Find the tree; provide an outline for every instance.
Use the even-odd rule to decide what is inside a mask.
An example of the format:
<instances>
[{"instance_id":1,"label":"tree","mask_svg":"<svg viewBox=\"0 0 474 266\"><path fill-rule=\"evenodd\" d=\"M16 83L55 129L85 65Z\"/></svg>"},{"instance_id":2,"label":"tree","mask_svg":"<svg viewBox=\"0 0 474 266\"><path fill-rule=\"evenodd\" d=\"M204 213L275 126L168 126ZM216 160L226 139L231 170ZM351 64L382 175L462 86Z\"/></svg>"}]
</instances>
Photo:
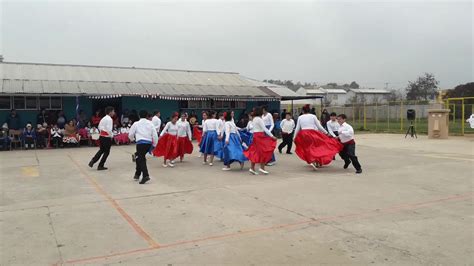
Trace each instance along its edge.
<instances>
[{"instance_id":1,"label":"tree","mask_svg":"<svg viewBox=\"0 0 474 266\"><path fill-rule=\"evenodd\" d=\"M473 97L474 95L474 82L469 82L471 83L462 84L455 87L454 89L448 90L446 95L448 98L465 97Z\"/></svg>"},{"instance_id":2,"label":"tree","mask_svg":"<svg viewBox=\"0 0 474 266\"><path fill-rule=\"evenodd\" d=\"M358 89L359 88L359 84L358 84L354 81L348 86L353 89Z\"/></svg>"},{"instance_id":3,"label":"tree","mask_svg":"<svg viewBox=\"0 0 474 266\"><path fill-rule=\"evenodd\" d=\"M334 83L327 83L327 86L337 87L338 86L337 83L333 82Z\"/></svg>"},{"instance_id":4,"label":"tree","mask_svg":"<svg viewBox=\"0 0 474 266\"><path fill-rule=\"evenodd\" d=\"M387 102L394 102L403 100L404 97L401 91L400 90L392 89L391 91L390 89L390 94L387 94L384 96Z\"/></svg>"},{"instance_id":5,"label":"tree","mask_svg":"<svg viewBox=\"0 0 474 266\"><path fill-rule=\"evenodd\" d=\"M408 85L406 89L407 93L407 100L425 100L434 99L437 93L437 87L440 81L437 81L432 73L425 73L424 76L420 76L416 81L409 81Z\"/></svg>"}]
</instances>

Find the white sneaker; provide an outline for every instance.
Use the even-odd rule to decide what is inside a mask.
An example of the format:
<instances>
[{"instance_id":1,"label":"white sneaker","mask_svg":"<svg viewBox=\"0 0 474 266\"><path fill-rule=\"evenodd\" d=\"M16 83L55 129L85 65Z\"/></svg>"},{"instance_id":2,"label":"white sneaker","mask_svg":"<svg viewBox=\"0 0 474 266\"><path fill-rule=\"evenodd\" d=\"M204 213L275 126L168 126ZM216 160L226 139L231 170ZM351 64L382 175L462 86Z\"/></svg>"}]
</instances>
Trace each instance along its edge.
<instances>
[{"instance_id":1,"label":"white sneaker","mask_svg":"<svg viewBox=\"0 0 474 266\"><path fill-rule=\"evenodd\" d=\"M314 171L317 171L318 169L317 165L315 164L317 163L311 163L310 165L313 167Z\"/></svg>"},{"instance_id":2,"label":"white sneaker","mask_svg":"<svg viewBox=\"0 0 474 266\"><path fill-rule=\"evenodd\" d=\"M209 166L213 166L213 163L209 163Z\"/></svg>"},{"instance_id":3,"label":"white sneaker","mask_svg":"<svg viewBox=\"0 0 474 266\"><path fill-rule=\"evenodd\" d=\"M173 160L170 161L171 164L175 164L175 161Z\"/></svg>"},{"instance_id":4,"label":"white sneaker","mask_svg":"<svg viewBox=\"0 0 474 266\"><path fill-rule=\"evenodd\" d=\"M169 162L168 165L169 167L173 168L175 165L173 163Z\"/></svg>"},{"instance_id":5,"label":"white sneaker","mask_svg":"<svg viewBox=\"0 0 474 266\"><path fill-rule=\"evenodd\" d=\"M198 157L199 158L201 158L203 154L201 152Z\"/></svg>"},{"instance_id":6,"label":"white sneaker","mask_svg":"<svg viewBox=\"0 0 474 266\"><path fill-rule=\"evenodd\" d=\"M259 174L255 171L251 169L249 169L249 172L254 175L258 175Z\"/></svg>"},{"instance_id":7,"label":"white sneaker","mask_svg":"<svg viewBox=\"0 0 474 266\"><path fill-rule=\"evenodd\" d=\"M165 168L169 166L166 164L162 164L162 168L163 167Z\"/></svg>"},{"instance_id":8,"label":"white sneaker","mask_svg":"<svg viewBox=\"0 0 474 266\"><path fill-rule=\"evenodd\" d=\"M258 171L264 174L264 175L268 175L269 173L269 172L260 168Z\"/></svg>"},{"instance_id":9,"label":"white sneaker","mask_svg":"<svg viewBox=\"0 0 474 266\"><path fill-rule=\"evenodd\" d=\"M231 169L232 168L225 167L221 169L224 171L230 171Z\"/></svg>"},{"instance_id":10,"label":"white sneaker","mask_svg":"<svg viewBox=\"0 0 474 266\"><path fill-rule=\"evenodd\" d=\"M206 165L208 163L205 161L201 164Z\"/></svg>"},{"instance_id":11,"label":"white sneaker","mask_svg":"<svg viewBox=\"0 0 474 266\"><path fill-rule=\"evenodd\" d=\"M275 162L269 162L271 163L267 163L266 166L273 166L277 163Z\"/></svg>"}]
</instances>

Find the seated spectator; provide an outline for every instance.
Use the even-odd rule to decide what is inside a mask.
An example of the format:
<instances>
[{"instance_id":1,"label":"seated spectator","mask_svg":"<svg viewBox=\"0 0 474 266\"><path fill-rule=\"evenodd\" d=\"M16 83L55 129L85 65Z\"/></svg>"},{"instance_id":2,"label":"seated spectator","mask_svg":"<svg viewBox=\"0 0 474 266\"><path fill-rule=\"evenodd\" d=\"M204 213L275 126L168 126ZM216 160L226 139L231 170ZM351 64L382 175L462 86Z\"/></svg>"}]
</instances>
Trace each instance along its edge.
<instances>
[{"instance_id":1,"label":"seated spectator","mask_svg":"<svg viewBox=\"0 0 474 266\"><path fill-rule=\"evenodd\" d=\"M100 142L99 144L100 132L97 127L92 127L89 132L90 132L90 135L92 140L96 146L99 146Z\"/></svg>"},{"instance_id":2,"label":"seated spectator","mask_svg":"<svg viewBox=\"0 0 474 266\"><path fill-rule=\"evenodd\" d=\"M78 133L76 125L75 125L73 120L70 120L68 124L65 125L64 135L63 140L64 143L71 144L78 144L80 140L80 137Z\"/></svg>"},{"instance_id":3,"label":"seated spectator","mask_svg":"<svg viewBox=\"0 0 474 266\"><path fill-rule=\"evenodd\" d=\"M124 111L122 115L121 116L121 121L120 121L122 126L128 124L129 124L130 120L129 119L129 111L128 109L124 109Z\"/></svg>"},{"instance_id":4,"label":"seated spectator","mask_svg":"<svg viewBox=\"0 0 474 266\"><path fill-rule=\"evenodd\" d=\"M87 116L83 110L80 110L79 112L78 119L78 123L77 125L79 129L81 129L85 127L86 127L86 126L88 122Z\"/></svg>"},{"instance_id":5,"label":"seated spectator","mask_svg":"<svg viewBox=\"0 0 474 266\"><path fill-rule=\"evenodd\" d=\"M7 124L9 129L13 130L17 130L21 129L21 121L20 117L17 113L15 109L12 109L6 121Z\"/></svg>"},{"instance_id":6,"label":"seated spectator","mask_svg":"<svg viewBox=\"0 0 474 266\"><path fill-rule=\"evenodd\" d=\"M91 118L91 125L94 127L98 127L98 125L100 121L102 118L101 114L101 110L99 108L98 111L97 109L95 113Z\"/></svg>"},{"instance_id":7,"label":"seated spectator","mask_svg":"<svg viewBox=\"0 0 474 266\"><path fill-rule=\"evenodd\" d=\"M25 149L34 148L35 148L36 133L33 127L32 126L31 122L28 122L25 129L23 130L22 139Z\"/></svg>"},{"instance_id":8,"label":"seated spectator","mask_svg":"<svg viewBox=\"0 0 474 266\"><path fill-rule=\"evenodd\" d=\"M78 131L79 135L80 135L81 139L85 139L90 138L90 132L91 126L91 122L87 122L87 123L84 128L80 128Z\"/></svg>"},{"instance_id":9,"label":"seated spectator","mask_svg":"<svg viewBox=\"0 0 474 266\"><path fill-rule=\"evenodd\" d=\"M116 144L118 145L125 144L129 144L130 142L128 135L129 129L127 124L123 125L118 131L116 136L114 132L114 139Z\"/></svg>"},{"instance_id":10,"label":"seated spectator","mask_svg":"<svg viewBox=\"0 0 474 266\"><path fill-rule=\"evenodd\" d=\"M36 136L37 134L37 147L40 148L46 148L47 146L47 141L49 133L48 132L47 126L44 126L40 124L38 124L37 127ZM46 123L43 124L47 125Z\"/></svg>"},{"instance_id":11,"label":"seated spectator","mask_svg":"<svg viewBox=\"0 0 474 266\"><path fill-rule=\"evenodd\" d=\"M45 108L42 108L38 114L37 113L36 122L37 126L38 124L43 125L46 121L46 124L49 120L49 114L46 110Z\"/></svg>"},{"instance_id":12,"label":"seated spectator","mask_svg":"<svg viewBox=\"0 0 474 266\"><path fill-rule=\"evenodd\" d=\"M59 111L57 121L57 125L60 129L64 129L65 125L67 121L63 111Z\"/></svg>"},{"instance_id":13,"label":"seated spectator","mask_svg":"<svg viewBox=\"0 0 474 266\"><path fill-rule=\"evenodd\" d=\"M4 123L0 131L0 143L2 146L3 150L7 150L10 143L10 139L9 135L8 124L6 123Z\"/></svg>"},{"instance_id":14,"label":"seated spectator","mask_svg":"<svg viewBox=\"0 0 474 266\"><path fill-rule=\"evenodd\" d=\"M56 148L60 146L62 147L63 146L62 142L63 136L62 130L55 124L51 127L50 133L51 135L51 139L53 144Z\"/></svg>"}]
</instances>

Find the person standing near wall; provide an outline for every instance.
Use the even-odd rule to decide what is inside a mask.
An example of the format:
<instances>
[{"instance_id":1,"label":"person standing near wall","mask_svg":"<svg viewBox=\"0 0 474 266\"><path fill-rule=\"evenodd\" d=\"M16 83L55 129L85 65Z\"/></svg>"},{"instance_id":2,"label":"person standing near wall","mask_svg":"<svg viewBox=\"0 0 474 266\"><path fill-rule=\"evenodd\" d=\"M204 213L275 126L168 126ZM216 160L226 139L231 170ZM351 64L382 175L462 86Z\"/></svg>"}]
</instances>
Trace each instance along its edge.
<instances>
[{"instance_id":1,"label":"person standing near wall","mask_svg":"<svg viewBox=\"0 0 474 266\"><path fill-rule=\"evenodd\" d=\"M100 149L91 160L88 165L92 168L95 163L100 159L99 165L97 170L107 170L108 168L104 166L109 155L113 137L113 122L112 118L115 114L114 107L108 106L105 110L106 115L100 120L98 127L100 134L99 143L100 141Z\"/></svg>"},{"instance_id":2,"label":"person standing near wall","mask_svg":"<svg viewBox=\"0 0 474 266\"><path fill-rule=\"evenodd\" d=\"M18 130L22 128L21 124L21 120L15 109L12 109L9 116L7 117L6 122L10 130Z\"/></svg>"}]
</instances>

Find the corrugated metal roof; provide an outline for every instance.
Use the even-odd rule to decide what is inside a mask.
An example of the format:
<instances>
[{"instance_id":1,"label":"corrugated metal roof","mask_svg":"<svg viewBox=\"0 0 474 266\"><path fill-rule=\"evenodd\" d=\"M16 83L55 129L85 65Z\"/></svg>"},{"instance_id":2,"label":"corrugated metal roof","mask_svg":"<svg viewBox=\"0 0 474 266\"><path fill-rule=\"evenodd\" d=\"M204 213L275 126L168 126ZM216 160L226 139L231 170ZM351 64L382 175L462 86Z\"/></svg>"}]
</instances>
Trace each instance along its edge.
<instances>
[{"instance_id":1,"label":"corrugated metal roof","mask_svg":"<svg viewBox=\"0 0 474 266\"><path fill-rule=\"evenodd\" d=\"M261 86L237 73L229 72L221 72L136 68L92 66L22 63L2 62L0 66L1 79L0 86L0 93L59 94L118 95L135 95L188 96L257 97L264 97L277 98L278 96L268 94L257 87ZM276 87L271 89L279 94L295 93L284 87Z\"/></svg>"},{"instance_id":2,"label":"corrugated metal roof","mask_svg":"<svg viewBox=\"0 0 474 266\"><path fill-rule=\"evenodd\" d=\"M355 93L372 94L383 94L390 93L389 91L381 89L351 89L350 91L354 92Z\"/></svg>"},{"instance_id":3,"label":"corrugated metal roof","mask_svg":"<svg viewBox=\"0 0 474 266\"><path fill-rule=\"evenodd\" d=\"M281 97L295 97L300 95L298 94L292 90L284 86L274 84L260 81L247 78L247 80L251 82L255 85L261 87L265 87L269 89L274 93L280 96Z\"/></svg>"},{"instance_id":4,"label":"corrugated metal roof","mask_svg":"<svg viewBox=\"0 0 474 266\"><path fill-rule=\"evenodd\" d=\"M343 89L324 89L322 90L329 94L345 94L348 92Z\"/></svg>"}]
</instances>

